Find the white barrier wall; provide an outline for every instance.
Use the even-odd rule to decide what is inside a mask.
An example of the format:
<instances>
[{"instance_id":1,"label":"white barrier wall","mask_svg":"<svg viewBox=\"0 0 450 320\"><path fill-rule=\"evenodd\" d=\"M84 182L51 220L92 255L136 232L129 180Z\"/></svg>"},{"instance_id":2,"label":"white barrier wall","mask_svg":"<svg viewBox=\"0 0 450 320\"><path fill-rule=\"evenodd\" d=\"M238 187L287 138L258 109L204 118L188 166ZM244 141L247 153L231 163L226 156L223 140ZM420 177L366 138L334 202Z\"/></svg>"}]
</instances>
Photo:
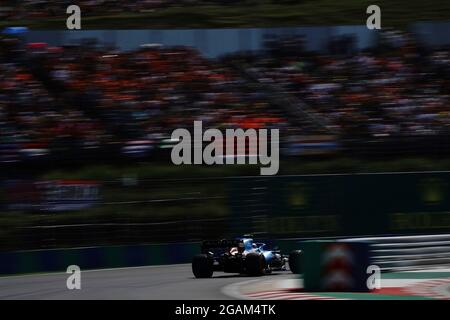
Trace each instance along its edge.
<instances>
[{"instance_id":1,"label":"white barrier wall","mask_svg":"<svg viewBox=\"0 0 450 320\"><path fill-rule=\"evenodd\" d=\"M450 266L450 234L437 234L435 235L405 236L379 237L358 238L346 239L344 241L367 241L371 243L371 254L373 263L380 266L382 270L398 271L405 270L410 270L442 266Z\"/></svg>"}]
</instances>

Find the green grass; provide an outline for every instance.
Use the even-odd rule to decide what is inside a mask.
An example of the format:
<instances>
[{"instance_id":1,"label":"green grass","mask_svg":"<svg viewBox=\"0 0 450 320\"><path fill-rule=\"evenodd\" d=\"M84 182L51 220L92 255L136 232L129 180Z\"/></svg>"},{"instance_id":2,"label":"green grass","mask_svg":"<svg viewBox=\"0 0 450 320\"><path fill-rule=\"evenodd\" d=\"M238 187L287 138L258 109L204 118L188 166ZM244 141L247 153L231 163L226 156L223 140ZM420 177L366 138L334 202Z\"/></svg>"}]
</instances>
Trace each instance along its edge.
<instances>
[{"instance_id":1,"label":"green grass","mask_svg":"<svg viewBox=\"0 0 450 320\"><path fill-rule=\"evenodd\" d=\"M314 0L292 1L266 1L247 0L241 4L227 5L194 5L183 7L172 7L144 13L127 13L96 16L82 16L82 29L125 29L158 28L220 28L243 27L277 27L311 25L338 25L365 24L367 19L366 8L373 3L381 7L382 27L404 28L410 24L419 21L450 20L450 2L439 0L420 1L416 0L380 0L375 2L371 0ZM41 19L30 21L1 21L0 26L19 25L26 25L34 29L66 29L65 18Z\"/></svg>"}]
</instances>

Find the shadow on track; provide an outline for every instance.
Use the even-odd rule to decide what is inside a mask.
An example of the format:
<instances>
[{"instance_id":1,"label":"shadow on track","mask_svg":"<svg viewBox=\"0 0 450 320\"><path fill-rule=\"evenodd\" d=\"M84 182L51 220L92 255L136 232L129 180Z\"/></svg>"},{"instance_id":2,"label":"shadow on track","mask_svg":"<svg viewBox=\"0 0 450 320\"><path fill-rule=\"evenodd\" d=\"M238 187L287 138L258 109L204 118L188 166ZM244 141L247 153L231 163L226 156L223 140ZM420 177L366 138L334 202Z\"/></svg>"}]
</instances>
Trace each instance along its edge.
<instances>
[{"instance_id":1,"label":"shadow on track","mask_svg":"<svg viewBox=\"0 0 450 320\"><path fill-rule=\"evenodd\" d=\"M273 272L273 273L260 276L252 276L245 274L224 274L215 276L214 274L211 278L201 278L204 279L230 279L234 278L251 279L266 278L264 277L270 276L270 277L279 275L286 274L286 272ZM193 276L191 277L188 278L190 279L198 279Z\"/></svg>"}]
</instances>

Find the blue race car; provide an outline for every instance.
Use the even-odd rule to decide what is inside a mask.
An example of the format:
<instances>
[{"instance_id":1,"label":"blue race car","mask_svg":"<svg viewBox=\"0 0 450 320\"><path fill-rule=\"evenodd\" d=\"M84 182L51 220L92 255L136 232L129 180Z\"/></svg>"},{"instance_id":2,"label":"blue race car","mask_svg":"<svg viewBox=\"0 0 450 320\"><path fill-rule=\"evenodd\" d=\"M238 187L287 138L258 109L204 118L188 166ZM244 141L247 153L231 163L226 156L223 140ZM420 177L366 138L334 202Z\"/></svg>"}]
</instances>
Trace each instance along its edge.
<instances>
[{"instance_id":1,"label":"blue race car","mask_svg":"<svg viewBox=\"0 0 450 320\"><path fill-rule=\"evenodd\" d=\"M194 256L192 263L192 269L196 278L208 278L212 277L214 271L222 271L228 273L235 273L246 274L252 276L259 276L270 273L276 270L286 270L287 257L283 255L277 250L268 250L266 244L252 241L254 239L247 237L244 237L231 240L203 241L201 248L201 254Z\"/></svg>"}]
</instances>

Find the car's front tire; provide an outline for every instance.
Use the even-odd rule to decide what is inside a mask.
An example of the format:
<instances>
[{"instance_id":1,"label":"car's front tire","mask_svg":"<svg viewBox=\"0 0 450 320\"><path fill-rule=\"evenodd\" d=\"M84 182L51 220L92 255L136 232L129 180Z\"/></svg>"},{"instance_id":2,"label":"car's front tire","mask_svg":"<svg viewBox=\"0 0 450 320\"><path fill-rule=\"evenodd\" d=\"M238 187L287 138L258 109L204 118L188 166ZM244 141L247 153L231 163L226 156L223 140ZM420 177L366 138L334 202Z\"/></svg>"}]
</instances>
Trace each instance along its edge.
<instances>
[{"instance_id":1,"label":"car's front tire","mask_svg":"<svg viewBox=\"0 0 450 320\"><path fill-rule=\"evenodd\" d=\"M194 257L192 263L192 269L193 273L196 278L211 278L213 274L213 261L205 254L199 254L195 256Z\"/></svg>"}]
</instances>

